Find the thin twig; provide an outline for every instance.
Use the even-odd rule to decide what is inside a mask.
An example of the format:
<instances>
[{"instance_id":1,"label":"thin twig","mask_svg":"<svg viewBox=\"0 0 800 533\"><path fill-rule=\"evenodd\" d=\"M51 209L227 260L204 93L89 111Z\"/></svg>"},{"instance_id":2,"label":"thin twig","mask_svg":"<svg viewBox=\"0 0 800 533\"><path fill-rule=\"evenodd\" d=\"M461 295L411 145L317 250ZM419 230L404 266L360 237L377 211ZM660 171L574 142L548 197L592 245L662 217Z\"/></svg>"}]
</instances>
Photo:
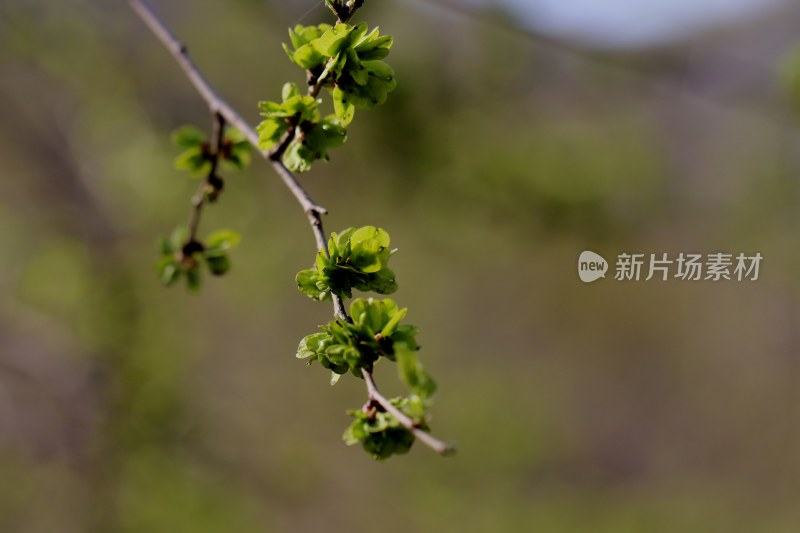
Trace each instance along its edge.
<instances>
[{"instance_id":1,"label":"thin twig","mask_svg":"<svg viewBox=\"0 0 800 533\"><path fill-rule=\"evenodd\" d=\"M396 418L400 423L415 435L418 439L437 453L441 455L446 455L451 454L454 450L453 446L434 437L420 428L418 424L396 407L384 396L380 392L376 386L372 372L362 368L362 375L366 383L368 392L369 400L376 402L386 411Z\"/></svg>"},{"instance_id":2,"label":"thin twig","mask_svg":"<svg viewBox=\"0 0 800 533\"><path fill-rule=\"evenodd\" d=\"M211 113L237 128L256 149L271 165L306 213L319 251L329 257L321 215L326 214L327 210L315 203L293 174L282 162L282 156L288 144L281 149L271 152L260 149L258 135L243 118L224 101L211 86L191 59L187 48L172 32L153 10L146 0L128 0L132 8L174 57L207 104ZM453 450L450 446L427 433L418 427L416 423L390 403L377 389L371 371L361 370L367 386L369 398L378 403L421 441L438 453L445 454ZM332 295L334 314L337 318L351 321L340 298L336 294ZM340 22L347 22L362 4L362 0L351 1L344 19L340 18ZM326 77L321 75L309 88L309 95L316 96L324 83Z\"/></svg>"},{"instance_id":3,"label":"thin twig","mask_svg":"<svg viewBox=\"0 0 800 533\"><path fill-rule=\"evenodd\" d=\"M214 190L212 183L216 177L225 126L225 118L219 113L213 113L213 134L211 144L209 148L209 154L210 168L206 177L193 197L191 202L193 207L188 226L188 234L187 243L196 241L199 224L203 208L209 199L209 193Z\"/></svg>"}]
</instances>

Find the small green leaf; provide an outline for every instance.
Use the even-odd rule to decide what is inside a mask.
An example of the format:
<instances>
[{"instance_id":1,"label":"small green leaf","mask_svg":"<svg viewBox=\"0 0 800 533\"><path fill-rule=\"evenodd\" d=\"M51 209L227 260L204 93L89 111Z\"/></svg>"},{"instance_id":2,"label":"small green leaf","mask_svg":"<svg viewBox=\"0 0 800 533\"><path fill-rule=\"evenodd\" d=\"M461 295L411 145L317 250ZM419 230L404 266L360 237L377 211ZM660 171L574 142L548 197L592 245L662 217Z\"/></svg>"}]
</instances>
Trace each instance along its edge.
<instances>
[{"instance_id":1,"label":"small green leaf","mask_svg":"<svg viewBox=\"0 0 800 533\"><path fill-rule=\"evenodd\" d=\"M157 238L156 245L158 252L162 255L170 255L174 254L176 250L173 248L172 244L168 238L162 235Z\"/></svg>"},{"instance_id":2,"label":"small green leaf","mask_svg":"<svg viewBox=\"0 0 800 533\"><path fill-rule=\"evenodd\" d=\"M200 147L194 147L186 150L177 156L175 163L175 168L178 170L183 170L188 171L197 176L199 176L207 172L210 167L210 162Z\"/></svg>"},{"instance_id":3,"label":"small green leaf","mask_svg":"<svg viewBox=\"0 0 800 533\"><path fill-rule=\"evenodd\" d=\"M250 160L250 156L248 152L244 151L240 152L234 149L227 157L223 158L225 162L229 163L238 169L243 169L249 166Z\"/></svg>"},{"instance_id":4,"label":"small green leaf","mask_svg":"<svg viewBox=\"0 0 800 533\"><path fill-rule=\"evenodd\" d=\"M315 68L324 62L326 58L326 56L319 52L317 48L312 43L308 43L297 49L291 56L292 60L300 67L310 70Z\"/></svg>"},{"instance_id":5,"label":"small green leaf","mask_svg":"<svg viewBox=\"0 0 800 533\"><path fill-rule=\"evenodd\" d=\"M236 246L241 241L241 236L237 233L231 230L218 230L208 236L205 242L205 256L208 257L224 256L226 252Z\"/></svg>"},{"instance_id":6,"label":"small green leaf","mask_svg":"<svg viewBox=\"0 0 800 533\"><path fill-rule=\"evenodd\" d=\"M355 50L358 54L360 59L364 60L377 59L381 59L389 54L389 50L394 42L392 36L379 36L379 28L375 28L370 34L361 39L356 43Z\"/></svg>"},{"instance_id":7,"label":"small green leaf","mask_svg":"<svg viewBox=\"0 0 800 533\"><path fill-rule=\"evenodd\" d=\"M322 271L326 267L330 265L330 259L320 250L315 256L315 264L318 271Z\"/></svg>"},{"instance_id":8,"label":"small green leaf","mask_svg":"<svg viewBox=\"0 0 800 533\"><path fill-rule=\"evenodd\" d=\"M369 72L370 76L387 84L387 91L393 90L396 85L393 69L386 63L382 61L364 61L363 63Z\"/></svg>"},{"instance_id":9,"label":"small green leaf","mask_svg":"<svg viewBox=\"0 0 800 533\"><path fill-rule=\"evenodd\" d=\"M157 269L161 283L165 286L171 286L181 277L181 265L172 257L162 257L157 264Z\"/></svg>"},{"instance_id":10,"label":"small green leaf","mask_svg":"<svg viewBox=\"0 0 800 533\"><path fill-rule=\"evenodd\" d=\"M172 249L176 251L176 252L182 249L188 238L188 229L184 226L177 226L172 232L169 239Z\"/></svg>"},{"instance_id":11,"label":"small green leaf","mask_svg":"<svg viewBox=\"0 0 800 533\"><path fill-rule=\"evenodd\" d=\"M369 77L369 73L362 63L354 50L350 49L347 52L347 61L346 68L351 78L359 85L366 85Z\"/></svg>"},{"instance_id":12,"label":"small green leaf","mask_svg":"<svg viewBox=\"0 0 800 533\"><path fill-rule=\"evenodd\" d=\"M289 117L293 114L285 108L282 103L280 103L269 101L261 101L258 105L259 109L261 112L262 116L270 118L285 118Z\"/></svg>"},{"instance_id":13,"label":"small green leaf","mask_svg":"<svg viewBox=\"0 0 800 533\"><path fill-rule=\"evenodd\" d=\"M395 332L398 325L400 321L404 318L407 313L408 308L403 308L402 310L396 311L392 314L390 312L390 319L383 328L380 332L381 336L385 337L389 337ZM391 301L387 299L383 302Z\"/></svg>"},{"instance_id":14,"label":"small green leaf","mask_svg":"<svg viewBox=\"0 0 800 533\"><path fill-rule=\"evenodd\" d=\"M415 326L407 324L402 324L397 327L395 331L391 336L392 344L405 343L410 350L418 350L419 348L415 337L419 334L419 329Z\"/></svg>"},{"instance_id":15,"label":"small green leaf","mask_svg":"<svg viewBox=\"0 0 800 533\"><path fill-rule=\"evenodd\" d=\"M222 275L228 272L231 266L229 257L223 253L219 255L205 255L205 259L210 272L216 276Z\"/></svg>"},{"instance_id":16,"label":"small green leaf","mask_svg":"<svg viewBox=\"0 0 800 533\"><path fill-rule=\"evenodd\" d=\"M317 109L318 102L314 97L306 95L297 95L289 98L283 102L282 106L288 116L299 116L299 122L304 122L308 121L315 122L319 119L319 113Z\"/></svg>"},{"instance_id":17,"label":"small green leaf","mask_svg":"<svg viewBox=\"0 0 800 533\"><path fill-rule=\"evenodd\" d=\"M299 291L317 301L322 301L330 296L330 292L324 279L317 270L311 269L299 271L295 278Z\"/></svg>"},{"instance_id":18,"label":"small green leaf","mask_svg":"<svg viewBox=\"0 0 800 533\"><path fill-rule=\"evenodd\" d=\"M310 39L306 36L308 31L312 31L317 28L311 27L307 27L300 25L296 25L294 29L289 29L290 40L292 44L292 46L296 49L300 47L309 42ZM311 38L319 37L317 35Z\"/></svg>"},{"instance_id":19,"label":"small green leaf","mask_svg":"<svg viewBox=\"0 0 800 533\"><path fill-rule=\"evenodd\" d=\"M188 126L183 126L173 132L172 137L173 143L181 147L188 148L201 146L206 140L206 134L194 127L186 125Z\"/></svg>"},{"instance_id":20,"label":"small green leaf","mask_svg":"<svg viewBox=\"0 0 800 533\"><path fill-rule=\"evenodd\" d=\"M298 347L296 357L302 359L308 358L317 355L319 351L323 348L322 344L328 337L327 333L315 333L307 336L302 339Z\"/></svg>"},{"instance_id":21,"label":"small green leaf","mask_svg":"<svg viewBox=\"0 0 800 533\"><path fill-rule=\"evenodd\" d=\"M378 60L385 58L389 55L389 48L377 47L368 51L358 52L359 59L363 61ZM385 37L390 38L389 35Z\"/></svg>"},{"instance_id":22,"label":"small green leaf","mask_svg":"<svg viewBox=\"0 0 800 533\"><path fill-rule=\"evenodd\" d=\"M405 343L395 342L394 349L400 378L413 393L424 399L430 398L435 392L437 387L435 382L424 370L417 357L416 352L408 347Z\"/></svg>"},{"instance_id":23,"label":"small green leaf","mask_svg":"<svg viewBox=\"0 0 800 533\"><path fill-rule=\"evenodd\" d=\"M319 61L315 63L315 58L306 50L311 46L311 42L317 39L332 26L326 24L322 24L318 26L306 26L298 25L293 29L289 29L289 35L292 46L294 50L290 49L288 45L284 44L283 47L290 59L297 64L304 68L311 69L316 67L324 60L324 56L312 48L313 52L319 57Z\"/></svg>"},{"instance_id":24,"label":"small green leaf","mask_svg":"<svg viewBox=\"0 0 800 533\"><path fill-rule=\"evenodd\" d=\"M321 54L328 57L334 57L349 44L349 38L356 28L356 27L340 23L329 29L321 36L313 42L314 48ZM364 29L366 32L366 24L361 23Z\"/></svg>"},{"instance_id":25,"label":"small green leaf","mask_svg":"<svg viewBox=\"0 0 800 533\"><path fill-rule=\"evenodd\" d=\"M366 318L366 314L368 303L374 301L371 299L357 298L351 302L349 311L352 319L358 324L362 324Z\"/></svg>"},{"instance_id":26,"label":"small green leaf","mask_svg":"<svg viewBox=\"0 0 800 533\"><path fill-rule=\"evenodd\" d=\"M338 146L346 140L346 133L338 119L334 116L329 116L317 123L306 122L301 125L302 135L297 135L289 144L284 155L283 163L291 170L297 172L306 172L310 169L314 161L321 159L328 159L328 149Z\"/></svg>"},{"instance_id":27,"label":"small green leaf","mask_svg":"<svg viewBox=\"0 0 800 533\"><path fill-rule=\"evenodd\" d=\"M199 266L195 265L185 270L186 280L187 287L190 291L195 292L199 290L201 286L201 275L200 271Z\"/></svg>"},{"instance_id":28,"label":"small green leaf","mask_svg":"<svg viewBox=\"0 0 800 533\"><path fill-rule=\"evenodd\" d=\"M364 283L360 283L354 286L356 289L364 291L369 291L385 295L394 293L398 289L398 285L396 281L394 272L388 268L383 268L375 273L368 276Z\"/></svg>"},{"instance_id":29,"label":"small green leaf","mask_svg":"<svg viewBox=\"0 0 800 533\"><path fill-rule=\"evenodd\" d=\"M349 101L348 96L341 88L337 86L334 89L332 94L335 112L336 116L340 119L343 126L346 126L350 124L354 117L355 111L355 106Z\"/></svg>"},{"instance_id":30,"label":"small green leaf","mask_svg":"<svg viewBox=\"0 0 800 533\"><path fill-rule=\"evenodd\" d=\"M293 172L303 173L309 171L311 168L311 164L316 158L308 154L307 150L304 150L302 142L300 142L295 139L288 146L283 157L283 162L288 169Z\"/></svg>"},{"instance_id":31,"label":"small green leaf","mask_svg":"<svg viewBox=\"0 0 800 533\"><path fill-rule=\"evenodd\" d=\"M370 435L368 433L364 428L364 424L361 419L356 419L345 431L343 435L343 439L348 446L351 446L359 443Z\"/></svg>"},{"instance_id":32,"label":"small green leaf","mask_svg":"<svg viewBox=\"0 0 800 533\"><path fill-rule=\"evenodd\" d=\"M250 153L252 146L244 134L237 129L231 126L226 126L223 133L222 144L220 152L223 162L228 163L239 169L245 168L250 163Z\"/></svg>"},{"instance_id":33,"label":"small green leaf","mask_svg":"<svg viewBox=\"0 0 800 533\"><path fill-rule=\"evenodd\" d=\"M288 82L283 85L282 91L282 101L285 101L289 99L300 95L301 94L298 87L294 82Z\"/></svg>"},{"instance_id":34,"label":"small green leaf","mask_svg":"<svg viewBox=\"0 0 800 533\"><path fill-rule=\"evenodd\" d=\"M403 454L409 451L415 440L415 436L407 429L400 425L396 418L386 412L370 409L366 410L351 410L347 413L355 419L343 434L343 439L347 445L354 445L360 443L365 451L376 460L384 460L395 454ZM408 403L406 399L396 398L390 401L402 411L406 412Z\"/></svg>"},{"instance_id":35,"label":"small green leaf","mask_svg":"<svg viewBox=\"0 0 800 533\"><path fill-rule=\"evenodd\" d=\"M346 66L347 62L348 55L344 53L339 53L326 64L326 69L328 72L328 76L332 75L334 80L335 81L339 79L343 72Z\"/></svg>"},{"instance_id":36,"label":"small green leaf","mask_svg":"<svg viewBox=\"0 0 800 533\"><path fill-rule=\"evenodd\" d=\"M348 95L348 99L357 109L368 109L385 102L388 92L392 91L396 86L393 69L382 61L369 60L360 62L369 75L366 84L357 82L352 76L350 71L346 69L337 81L337 85Z\"/></svg>"},{"instance_id":37,"label":"small green leaf","mask_svg":"<svg viewBox=\"0 0 800 533\"><path fill-rule=\"evenodd\" d=\"M366 273L372 273L380 271L388 260L390 253L389 246L390 242L388 233L384 230L373 226L365 226L357 230L351 237L352 251L350 258L350 264L354 267Z\"/></svg>"},{"instance_id":38,"label":"small green leaf","mask_svg":"<svg viewBox=\"0 0 800 533\"><path fill-rule=\"evenodd\" d=\"M332 233L328 245L329 251L332 257L337 255L342 257L350 255L344 251L350 239L357 228L353 227L349 227L339 233Z\"/></svg>"},{"instance_id":39,"label":"small green leaf","mask_svg":"<svg viewBox=\"0 0 800 533\"><path fill-rule=\"evenodd\" d=\"M263 150L268 150L277 144L288 130L290 126L285 120L275 119L266 119L259 124L256 129L259 136L259 148Z\"/></svg>"}]
</instances>

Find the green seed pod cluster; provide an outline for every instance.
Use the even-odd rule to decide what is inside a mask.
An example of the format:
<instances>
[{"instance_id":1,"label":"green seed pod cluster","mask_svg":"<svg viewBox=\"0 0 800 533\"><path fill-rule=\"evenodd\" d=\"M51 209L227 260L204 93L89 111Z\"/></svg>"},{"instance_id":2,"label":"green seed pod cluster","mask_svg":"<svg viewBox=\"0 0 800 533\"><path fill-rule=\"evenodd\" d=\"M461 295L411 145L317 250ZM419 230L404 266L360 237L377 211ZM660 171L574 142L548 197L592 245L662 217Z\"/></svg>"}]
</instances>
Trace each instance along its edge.
<instances>
[{"instance_id":1,"label":"green seed pod cluster","mask_svg":"<svg viewBox=\"0 0 800 533\"><path fill-rule=\"evenodd\" d=\"M390 402L412 420L415 428L427 428L426 410L436 389L435 381L425 371L417 356L419 328L402 322L407 313L407 308L401 308L391 299L356 298L349 306L349 320L339 318L319 327L321 331L308 335L300 341L296 356L311 365L316 361L331 372L331 383L335 384L348 371L360 379L364 371L369 372L384 359L396 364L399 378L412 393L407 397L396 398ZM322 252L318 253L316 268L302 271L297 275L298 289L319 302L333 293L342 298L351 297L352 289L377 292L387 289L395 290L394 274L386 266L392 252L389 248L390 238L384 229L368 226L332 234L328 243L329 258ZM417 437L380 403L372 400L361 410L347 412L356 419L344 433L344 441L350 445L359 443L373 458L381 460L408 451ZM376 281L381 279L391 279L391 287Z\"/></svg>"},{"instance_id":2,"label":"green seed pod cluster","mask_svg":"<svg viewBox=\"0 0 800 533\"><path fill-rule=\"evenodd\" d=\"M345 128L353 121L356 109L369 109L386 101L388 93L395 89L396 83L393 70L383 60L389 53L394 39L390 36L381 36L378 27L370 31L366 23L351 24L340 22L334 25L298 26L289 30L290 44L283 45L290 60L306 71L309 88L308 94L302 95L295 84L287 83L282 90L282 103L266 101L259 104L263 120L257 129L259 136L259 147L264 150L280 150L279 154L288 169L298 172L308 171L316 160L329 158L328 150L346 142ZM323 87L330 92L334 113L324 116L318 111L323 102L317 95Z\"/></svg>"},{"instance_id":3,"label":"green seed pod cluster","mask_svg":"<svg viewBox=\"0 0 800 533\"><path fill-rule=\"evenodd\" d=\"M318 109L320 101L311 96L301 95L295 83L286 83L282 92L282 103L268 102L261 102L259 106L264 119L257 128L260 149L269 150L279 143L291 129L294 135L284 151L283 162L291 171L304 172L310 169L313 162L319 159L328 159L328 149L341 145L346 139L346 132L340 120L334 114L322 118Z\"/></svg>"},{"instance_id":4,"label":"green seed pod cluster","mask_svg":"<svg viewBox=\"0 0 800 533\"><path fill-rule=\"evenodd\" d=\"M411 431L401 425L395 417L382 410L380 406L369 403L363 409L347 411L355 419L344 432L343 439L347 445L361 444L364 450L373 458L377 460L384 460L396 454L398 455L408 453L416 438ZM409 398L393 398L390 402L417 423L420 429L427 430L427 426L424 422L425 416L425 406L423 401L418 397L413 396Z\"/></svg>"},{"instance_id":5,"label":"green seed pod cluster","mask_svg":"<svg viewBox=\"0 0 800 533\"><path fill-rule=\"evenodd\" d=\"M370 226L359 228L349 228L338 234L333 232L328 242L328 256L321 250L316 255L315 268L301 271L295 276L299 290L314 300L322 301L334 294L342 298L351 298L353 289L381 294L392 294L397 288L394 272L387 267L391 255L389 235L382 229Z\"/></svg>"},{"instance_id":6,"label":"green seed pod cluster","mask_svg":"<svg viewBox=\"0 0 800 533\"><path fill-rule=\"evenodd\" d=\"M297 357L308 360L309 365L319 360L323 367L333 371L332 381L336 381L340 375L350 371L359 377L361 369L370 369L382 356L394 362L396 351L418 349L415 337L419 330L413 325L401 325L400 320L407 314L407 309L399 309L396 303L390 299L379 300L358 298L351 303L350 314L352 321L336 320L320 327L322 332L312 334L302 339L298 348Z\"/></svg>"}]
</instances>

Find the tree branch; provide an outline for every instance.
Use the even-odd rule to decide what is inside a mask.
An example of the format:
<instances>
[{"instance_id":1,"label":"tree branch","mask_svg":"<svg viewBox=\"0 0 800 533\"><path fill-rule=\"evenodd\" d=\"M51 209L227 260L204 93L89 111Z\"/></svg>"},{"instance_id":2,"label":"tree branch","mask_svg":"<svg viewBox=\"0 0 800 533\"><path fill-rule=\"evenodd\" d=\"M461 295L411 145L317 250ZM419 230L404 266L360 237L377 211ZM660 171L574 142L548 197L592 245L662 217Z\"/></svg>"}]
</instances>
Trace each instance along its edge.
<instances>
[{"instance_id":1,"label":"tree branch","mask_svg":"<svg viewBox=\"0 0 800 533\"><path fill-rule=\"evenodd\" d=\"M154 34L171 53L208 106L210 111L217 119L215 129L221 131L225 121L237 128L262 156L268 161L301 206L306 214L314 236L317 249L329 257L321 215L326 214L327 210L315 203L293 174L282 162L282 156L290 141L282 141L274 152L260 150L258 134L243 118L220 97L193 62L186 47L172 32L153 10L146 0L128 0L129 4ZM450 446L420 429L417 424L393 405L379 391L374 381L371 371L361 370L367 386L369 399L379 404L422 442L438 453L445 454L453 450ZM353 320L348 315L341 299L332 293L334 316L349 322ZM340 22L347 22L362 4L364 0L350 0L346 5L347 11L337 15ZM308 95L317 96L326 78L324 71L309 87ZM196 202L192 220L196 214L198 220L203 201ZM294 128L287 133L288 139L294 136ZM193 225L195 233L197 223Z\"/></svg>"},{"instance_id":2,"label":"tree branch","mask_svg":"<svg viewBox=\"0 0 800 533\"><path fill-rule=\"evenodd\" d=\"M211 112L221 115L229 123L241 131L249 142L260 152L263 157L272 163L281 178L305 211L313 211L319 214L326 214L326 209L316 204L300 184L291 172L278 162L271 161L268 152L258 149L258 135L250 125L218 95L196 66L188 53L187 47L179 40L156 14L146 0L129 0L129 4L161 42L172 54L194 86L206 102Z\"/></svg>"},{"instance_id":3,"label":"tree branch","mask_svg":"<svg viewBox=\"0 0 800 533\"><path fill-rule=\"evenodd\" d=\"M252 127L224 100L220 97L193 62L186 46L174 34L158 16L146 0L128 0L131 7L173 56L208 106L211 113L219 115L241 132L250 143L271 165L306 213L313 232L318 249L328 255L321 215L326 214L327 210L315 203L296 178L285 166L279 158L273 158L269 152L260 149L258 135ZM343 303L335 294L333 298L335 314L341 318L347 318Z\"/></svg>"}]
</instances>

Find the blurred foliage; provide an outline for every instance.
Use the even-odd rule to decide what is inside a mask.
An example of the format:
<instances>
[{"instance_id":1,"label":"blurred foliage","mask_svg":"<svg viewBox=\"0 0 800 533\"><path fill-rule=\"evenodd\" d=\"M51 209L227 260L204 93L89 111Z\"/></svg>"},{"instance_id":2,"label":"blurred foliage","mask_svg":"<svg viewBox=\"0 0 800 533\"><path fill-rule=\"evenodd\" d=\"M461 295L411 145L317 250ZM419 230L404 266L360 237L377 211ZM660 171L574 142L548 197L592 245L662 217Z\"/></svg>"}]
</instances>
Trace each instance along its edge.
<instances>
[{"instance_id":1,"label":"blurred foliage","mask_svg":"<svg viewBox=\"0 0 800 533\"><path fill-rule=\"evenodd\" d=\"M175 159L175 168L179 170L185 170L203 178L211 169L211 155L209 151L210 143L205 134L196 127L187 125L175 130L172 135L172 142L185 150ZM226 127L220 142L220 152L219 157L222 163L228 164L237 169L241 169L249 165L251 146L242 133L231 127Z\"/></svg>"},{"instance_id":2,"label":"blurred foliage","mask_svg":"<svg viewBox=\"0 0 800 533\"><path fill-rule=\"evenodd\" d=\"M701 57L678 84L673 70L650 69L652 84L635 75L498 30L492 21L459 17L415 3L368 1L357 17L396 37L391 63L402 82L383 106L351 123L341 156L303 177L314 198L330 210L326 223L333 229L370 223L392 229L393 269L404 274L398 298L413 308L429 370L446 390L433 411L437 434L459 436L459 456L450 462L416 448L402 462L374 464L358 450L337 445L348 407L365 401L362 383L342 383L332 390L314 385L292 355L309 326L330 321L330 309L299 299L291 275L308 264L314 243L302 214L268 167L258 162L226 182L225 201L204 214L200 235L225 226L248 236L236 250L236 274L209 285L201 296L165 290L152 275L152 235L168 234L197 186L173 170L170 132L182 124L206 122L208 112L172 60L133 15L119 4L90 1L8 0L0 3L0 155L5 177L0 215L0 532L219 531L372 531L379 520L384 531L745 532L795 532L800 525L796 496L800 477L797 355L800 351L797 235L800 231L796 122L774 90L732 95L724 103L703 99L716 59ZM158 4L216 88L255 125L256 102L286 79L305 82L279 48L287 27L332 20L322 3L246 0L227 3L177 0ZM573 264L586 247L602 252L759 251L765 258L761 280L754 284L578 283ZM779 39L760 28L727 45L758 48Z\"/></svg>"}]
</instances>

